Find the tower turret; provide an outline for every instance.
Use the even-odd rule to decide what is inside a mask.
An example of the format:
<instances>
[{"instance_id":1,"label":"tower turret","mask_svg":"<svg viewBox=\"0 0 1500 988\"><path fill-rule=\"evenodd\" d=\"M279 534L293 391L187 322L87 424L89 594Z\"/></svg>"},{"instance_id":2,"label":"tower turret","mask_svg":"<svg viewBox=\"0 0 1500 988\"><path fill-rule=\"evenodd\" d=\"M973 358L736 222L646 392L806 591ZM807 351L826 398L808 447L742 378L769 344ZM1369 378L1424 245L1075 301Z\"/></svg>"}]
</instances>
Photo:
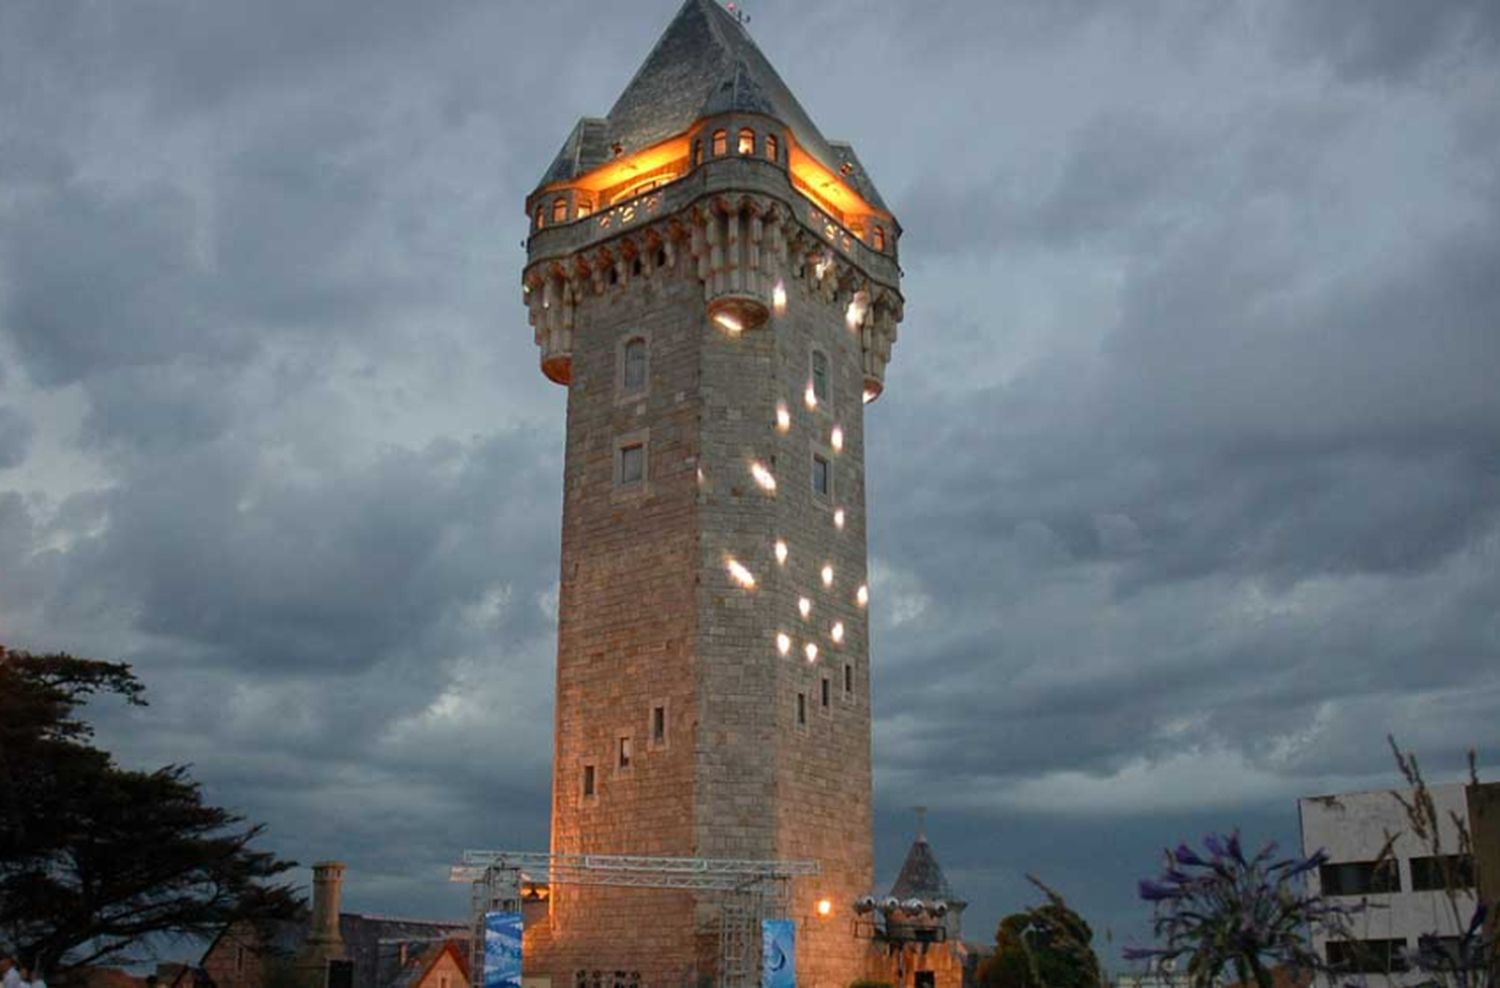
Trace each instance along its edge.
<instances>
[{"instance_id":1,"label":"tower turret","mask_svg":"<svg viewBox=\"0 0 1500 988\"><path fill-rule=\"evenodd\" d=\"M849 146L826 141L737 20L712 0L687 0L607 116L580 120L525 205L531 226L523 290L546 376L568 388L552 821L553 852L819 861L821 875L793 883L790 918L796 919L798 983L841 988L867 971L867 943L854 939L849 904L873 883L863 404L879 396L902 308L897 257L900 228ZM551 890L547 921L526 930L527 977L551 977L554 988L613 988L616 983L681 984L713 973L720 929L715 904L684 892L558 887Z\"/></svg>"}]
</instances>

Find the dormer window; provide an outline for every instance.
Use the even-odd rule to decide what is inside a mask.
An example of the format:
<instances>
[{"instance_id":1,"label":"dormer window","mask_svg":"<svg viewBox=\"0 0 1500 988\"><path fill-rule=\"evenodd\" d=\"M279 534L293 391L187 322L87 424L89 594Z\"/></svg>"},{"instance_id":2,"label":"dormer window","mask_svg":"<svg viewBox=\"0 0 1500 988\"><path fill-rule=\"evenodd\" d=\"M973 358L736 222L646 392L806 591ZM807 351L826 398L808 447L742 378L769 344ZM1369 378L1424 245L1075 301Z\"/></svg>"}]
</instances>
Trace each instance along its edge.
<instances>
[{"instance_id":1,"label":"dormer window","mask_svg":"<svg viewBox=\"0 0 1500 988\"><path fill-rule=\"evenodd\" d=\"M779 161L779 141L775 134L769 134L766 136L765 149L765 154L766 158L772 161Z\"/></svg>"},{"instance_id":2,"label":"dormer window","mask_svg":"<svg viewBox=\"0 0 1500 988\"><path fill-rule=\"evenodd\" d=\"M876 251L884 253L886 250L886 234L883 226L875 225L873 235L873 246Z\"/></svg>"},{"instance_id":3,"label":"dormer window","mask_svg":"<svg viewBox=\"0 0 1500 988\"><path fill-rule=\"evenodd\" d=\"M712 137L712 152L713 156L718 157L724 156L727 152L727 131L722 128L713 132Z\"/></svg>"},{"instance_id":4,"label":"dormer window","mask_svg":"<svg viewBox=\"0 0 1500 988\"><path fill-rule=\"evenodd\" d=\"M748 128L744 128L739 131L737 146L737 153L741 155L753 155L755 148L755 135L754 131Z\"/></svg>"},{"instance_id":5,"label":"dormer window","mask_svg":"<svg viewBox=\"0 0 1500 988\"><path fill-rule=\"evenodd\" d=\"M552 222L554 225L566 222L567 218L567 202L565 198L558 197L554 200L552 206Z\"/></svg>"}]
</instances>

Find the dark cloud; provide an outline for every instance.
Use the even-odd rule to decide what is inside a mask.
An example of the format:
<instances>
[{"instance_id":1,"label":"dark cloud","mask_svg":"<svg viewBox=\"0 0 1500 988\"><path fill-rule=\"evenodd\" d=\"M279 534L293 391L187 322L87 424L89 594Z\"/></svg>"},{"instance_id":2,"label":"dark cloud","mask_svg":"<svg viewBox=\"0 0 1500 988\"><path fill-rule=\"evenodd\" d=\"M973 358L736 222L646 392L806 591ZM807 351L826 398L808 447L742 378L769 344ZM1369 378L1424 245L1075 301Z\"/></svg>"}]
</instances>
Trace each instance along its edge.
<instances>
[{"instance_id":1,"label":"dark cloud","mask_svg":"<svg viewBox=\"0 0 1500 988\"><path fill-rule=\"evenodd\" d=\"M1327 63L1342 79L1353 82L1375 80L1389 83L1402 81L1435 64L1440 71L1460 70L1465 59L1492 57L1500 41L1500 11L1484 0L1436 0L1416 5L1395 0L1332 0L1317 4L1289 3L1282 8L1279 43L1287 56L1298 61L1316 59Z\"/></svg>"},{"instance_id":2,"label":"dark cloud","mask_svg":"<svg viewBox=\"0 0 1500 988\"><path fill-rule=\"evenodd\" d=\"M30 445L34 429L29 420L14 409L0 405L0 470L19 465L23 462Z\"/></svg>"}]
</instances>

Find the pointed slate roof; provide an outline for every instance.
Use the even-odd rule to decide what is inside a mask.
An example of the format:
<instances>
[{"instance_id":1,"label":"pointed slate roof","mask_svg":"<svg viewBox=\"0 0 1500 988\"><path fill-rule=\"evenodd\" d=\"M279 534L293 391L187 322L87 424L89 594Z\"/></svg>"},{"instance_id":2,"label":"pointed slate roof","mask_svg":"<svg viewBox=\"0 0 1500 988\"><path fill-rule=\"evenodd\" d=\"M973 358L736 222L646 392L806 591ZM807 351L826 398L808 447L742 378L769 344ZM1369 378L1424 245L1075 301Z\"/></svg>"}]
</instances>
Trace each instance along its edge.
<instances>
[{"instance_id":1,"label":"pointed slate roof","mask_svg":"<svg viewBox=\"0 0 1500 988\"><path fill-rule=\"evenodd\" d=\"M889 894L903 901L914 898L926 901L942 900L950 904L962 904L955 894L925 837L919 835L912 845Z\"/></svg>"},{"instance_id":2,"label":"pointed slate roof","mask_svg":"<svg viewBox=\"0 0 1500 988\"><path fill-rule=\"evenodd\" d=\"M844 179L871 204L883 210L886 206L846 145L830 145L739 21L715 0L686 0L606 117L581 119L548 170L540 184L565 181L607 162L616 143L629 154L680 134L704 116L733 112L756 112L778 119L790 128L798 144L834 173L847 161L856 169Z\"/></svg>"}]
</instances>

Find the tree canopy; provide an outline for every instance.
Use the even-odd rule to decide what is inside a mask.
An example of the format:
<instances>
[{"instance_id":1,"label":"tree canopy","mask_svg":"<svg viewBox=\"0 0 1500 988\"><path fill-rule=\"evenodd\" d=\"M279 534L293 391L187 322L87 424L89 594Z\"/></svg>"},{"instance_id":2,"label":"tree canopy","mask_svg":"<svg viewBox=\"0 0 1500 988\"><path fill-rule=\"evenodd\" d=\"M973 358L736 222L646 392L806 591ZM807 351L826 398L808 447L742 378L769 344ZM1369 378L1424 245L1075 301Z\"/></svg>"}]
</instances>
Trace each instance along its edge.
<instances>
[{"instance_id":1,"label":"tree canopy","mask_svg":"<svg viewBox=\"0 0 1500 988\"><path fill-rule=\"evenodd\" d=\"M1046 904L1004 917L997 928L994 953L983 963L978 979L987 988L1097 988L1100 984L1100 966L1091 944L1093 934L1089 924L1054 894L1050 893Z\"/></svg>"},{"instance_id":2,"label":"tree canopy","mask_svg":"<svg viewBox=\"0 0 1500 988\"><path fill-rule=\"evenodd\" d=\"M36 655L0 648L0 823L0 947L49 972L92 963L124 960L159 936L212 935L233 921L267 922L295 916L302 906L290 886L272 881L295 864L250 846L264 830L223 808L207 805L185 766L170 765L151 771L126 770L93 744L93 731L78 709L96 694L114 694L135 705L144 705L143 688L128 665L55 654Z\"/></svg>"}]
</instances>

